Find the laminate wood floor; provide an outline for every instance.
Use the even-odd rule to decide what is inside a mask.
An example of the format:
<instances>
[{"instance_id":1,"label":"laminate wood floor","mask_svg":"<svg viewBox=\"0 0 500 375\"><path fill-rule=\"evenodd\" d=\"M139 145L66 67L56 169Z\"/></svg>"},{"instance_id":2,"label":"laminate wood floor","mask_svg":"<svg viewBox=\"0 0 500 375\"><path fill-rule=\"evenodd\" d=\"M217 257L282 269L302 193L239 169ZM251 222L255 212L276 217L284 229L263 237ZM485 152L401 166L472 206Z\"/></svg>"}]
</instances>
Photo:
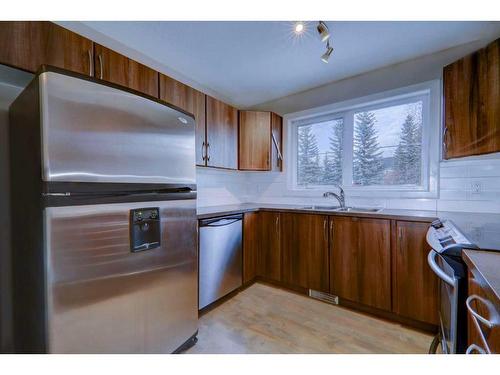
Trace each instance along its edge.
<instances>
[{"instance_id":1,"label":"laminate wood floor","mask_svg":"<svg viewBox=\"0 0 500 375\"><path fill-rule=\"evenodd\" d=\"M186 353L203 353L207 354L260 353L426 353L432 340L432 336L392 323L349 310L345 308L331 305L297 294L263 284L257 283L250 287L201 317L199 323L199 341Z\"/></svg>"}]
</instances>

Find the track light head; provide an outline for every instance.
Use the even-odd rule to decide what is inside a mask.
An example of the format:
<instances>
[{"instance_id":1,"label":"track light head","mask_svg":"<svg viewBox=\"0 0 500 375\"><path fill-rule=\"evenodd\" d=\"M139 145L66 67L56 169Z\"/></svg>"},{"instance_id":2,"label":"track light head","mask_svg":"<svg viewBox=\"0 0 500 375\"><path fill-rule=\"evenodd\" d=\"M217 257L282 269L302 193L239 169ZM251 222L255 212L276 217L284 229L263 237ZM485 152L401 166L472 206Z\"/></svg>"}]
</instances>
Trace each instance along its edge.
<instances>
[{"instance_id":1,"label":"track light head","mask_svg":"<svg viewBox=\"0 0 500 375\"><path fill-rule=\"evenodd\" d=\"M324 42L328 40L330 36L329 30L327 26L323 21L319 21L317 26L317 30L320 36L322 42Z\"/></svg>"},{"instance_id":2,"label":"track light head","mask_svg":"<svg viewBox=\"0 0 500 375\"><path fill-rule=\"evenodd\" d=\"M321 60L325 63L328 63L329 58L333 51L333 47L331 47L329 41L327 43L327 49L325 53L321 56Z\"/></svg>"}]
</instances>

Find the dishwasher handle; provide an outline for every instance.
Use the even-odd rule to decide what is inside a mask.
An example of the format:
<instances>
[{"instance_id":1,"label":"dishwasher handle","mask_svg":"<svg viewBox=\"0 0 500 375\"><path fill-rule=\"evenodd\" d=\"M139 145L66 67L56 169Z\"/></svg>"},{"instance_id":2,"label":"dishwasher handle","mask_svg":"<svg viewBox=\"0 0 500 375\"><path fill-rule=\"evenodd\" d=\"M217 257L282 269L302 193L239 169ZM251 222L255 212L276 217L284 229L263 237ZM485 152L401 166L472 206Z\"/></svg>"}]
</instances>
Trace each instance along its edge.
<instances>
[{"instance_id":1,"label":"dishwasher handle","mask_svg":"<svg viewBox=\"0 0 500 375\"><path fill-rule=\"evenodd\" d=\"M200 221L200 227L220 227L224 226L229 225L242 220L243 219L243 215L239 214L239 215L228 216L209 219L205 219Z\"/></svg>"}]
</instances>

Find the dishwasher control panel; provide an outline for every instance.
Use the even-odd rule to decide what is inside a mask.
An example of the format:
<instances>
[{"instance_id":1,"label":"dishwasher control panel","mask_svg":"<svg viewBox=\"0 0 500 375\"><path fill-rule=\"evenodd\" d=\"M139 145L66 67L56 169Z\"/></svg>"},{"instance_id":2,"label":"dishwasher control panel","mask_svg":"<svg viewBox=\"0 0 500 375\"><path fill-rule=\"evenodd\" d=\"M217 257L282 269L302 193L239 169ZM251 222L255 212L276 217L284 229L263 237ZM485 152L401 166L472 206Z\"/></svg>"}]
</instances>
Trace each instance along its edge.
<instances>
[{"instance_id":1,"label":"dishwasher control panel","mask_svg":"<svg viewBox=\"0 0 500 375\"><path fill-rule=\"evenodd\" d=\"M148 208L130 209L130 248L132 252L136 252L153 249L159 247L161 243L161 227L159 211L159 207Z\"/></svg>"}]
</instances>

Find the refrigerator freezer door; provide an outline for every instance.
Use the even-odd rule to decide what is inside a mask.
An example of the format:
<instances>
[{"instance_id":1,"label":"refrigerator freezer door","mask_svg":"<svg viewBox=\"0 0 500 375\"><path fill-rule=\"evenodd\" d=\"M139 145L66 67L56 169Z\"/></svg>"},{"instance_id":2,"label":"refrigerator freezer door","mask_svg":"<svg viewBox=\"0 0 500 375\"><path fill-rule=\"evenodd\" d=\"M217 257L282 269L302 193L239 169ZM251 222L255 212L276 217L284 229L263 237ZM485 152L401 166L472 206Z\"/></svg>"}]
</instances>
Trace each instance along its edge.
<instances>
[{"instance_id":1,"label":"refrigerator freezer door","mask_svg":"<svg viewBox=\"0 0 500 375\"><path fill-rule=\"evenodd\" d=\"M195 125L192 117L150 99L98 83L53 72L44 72L39 75L42 134L42 176L44 181L51 182L161 183L168 184L195 184Z\"/></svg>"},{"instance_id":2,"label":"refrigerator freezer door","mask_svg":"<svg viewBox=\"0 0 500 375\"><path fill-rule=\"evenodd\" d=\"M181 201L126 203L102 205L51 207L45 210L47 320L48 352L53 353L171 353L197 332L197 224L195 210L195 200ZM159 207L161 223L161 247L132 253L129 240L129 217L131 210L144 207Z\"/></svg>"}]
</instances>

